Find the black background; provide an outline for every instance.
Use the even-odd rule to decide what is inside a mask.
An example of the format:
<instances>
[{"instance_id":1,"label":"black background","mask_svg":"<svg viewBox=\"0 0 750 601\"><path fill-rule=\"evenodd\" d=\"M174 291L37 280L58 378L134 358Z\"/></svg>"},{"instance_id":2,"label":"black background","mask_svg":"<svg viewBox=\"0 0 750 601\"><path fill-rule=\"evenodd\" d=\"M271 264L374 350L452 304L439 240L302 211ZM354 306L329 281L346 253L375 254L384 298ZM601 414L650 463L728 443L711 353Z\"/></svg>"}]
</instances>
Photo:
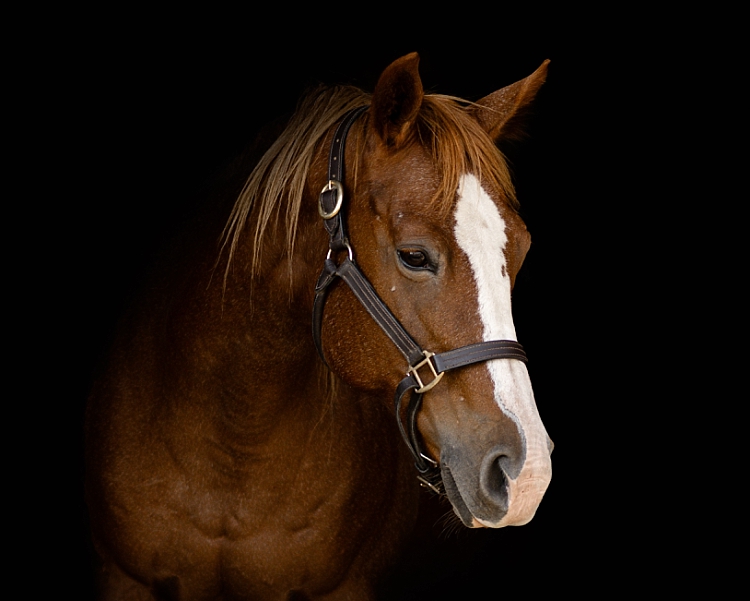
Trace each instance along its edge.
<instances>
[{"instance_id":1,"label":"black background","mask_svg":"<svg viewBox=\"0 0 750 601\"><path fill-rule=\"evenodd\" d=\"M50 52L42 88L49 98L44 119L49 134L33 148L37 163L57 165L46 174L56 182L44 191L53 245L44 249L58 284L39 294L52 307L47 316L55 325L49 354L54 356L52 456L49 471L58 483L44 520L66 528L50 543L55 556L63 557L61 587L92 597L92 560L82 493L82 420L88 386L105 353L114 322L157 249L190 213L201 190L221 167L247 144L262 125L293 109L304 89L317 83L353 83L371 91L382 69L404 53L419 51L424 88L473 100L531 74L546 58L552 59L548 79L535 104L526 141L504 149L511 163L524 216L534 242L513 295L517 332L531 359L530 370L540 412L555 445L553 482L535 518L527 527L458 534L471 559L429 586L429 599L478 598L486 586L596 594L599 585L592 572L611 582L626 573L638 579L656 569L653 558L662 545L659 535L649 537L650 554L623 554L617 550L632 542L642 548L640 525L626 483L630 468L619 455L628 435L617 406L634 384L621 378L614 348L617 338L629 335L627 321L602 319L602 313L629 294L612 274L624 267L621 227L625 193L619 139L639 137L627 108L636 102L633 59L601 33L565 28L548 14L543 28L538 20L499 19L489 13L430 26L417 15L368 14L361 29L313 14L291 30L263 15L108 15L92 30L69 38L58 53ZM647 223L639 235L650 236Z\"/></svg>"}]
</instances>

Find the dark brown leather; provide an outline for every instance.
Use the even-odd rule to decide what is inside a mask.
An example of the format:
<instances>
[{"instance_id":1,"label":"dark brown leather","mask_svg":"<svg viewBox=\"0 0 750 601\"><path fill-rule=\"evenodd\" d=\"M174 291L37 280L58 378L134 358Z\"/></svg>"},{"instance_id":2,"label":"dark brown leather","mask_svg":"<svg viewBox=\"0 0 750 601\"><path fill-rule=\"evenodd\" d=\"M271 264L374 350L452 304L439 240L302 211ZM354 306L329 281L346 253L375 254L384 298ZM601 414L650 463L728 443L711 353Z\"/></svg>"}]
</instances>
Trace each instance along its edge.
<instances>
[{"instance_id":1,"label":"dark brown leather","mask_svg":"<svg viewBox=\"0 0 750 601\"><path fill-rule=\"evenodd\" d=\"M344 165L345 142L350 128L356 120L368 107L362 106L347 113L338 126L334 136L329 154L328 169L328 180L340 183L343 187L345 174ZM324 219L324 224L329 234L331 250L336 252L344 250L348 245L343 218L343 211L339 211L337 215L329 219ZM336 190L322 191L319 201L326 213L330 213L336 205Z\"/></svg>"}]
</instances>

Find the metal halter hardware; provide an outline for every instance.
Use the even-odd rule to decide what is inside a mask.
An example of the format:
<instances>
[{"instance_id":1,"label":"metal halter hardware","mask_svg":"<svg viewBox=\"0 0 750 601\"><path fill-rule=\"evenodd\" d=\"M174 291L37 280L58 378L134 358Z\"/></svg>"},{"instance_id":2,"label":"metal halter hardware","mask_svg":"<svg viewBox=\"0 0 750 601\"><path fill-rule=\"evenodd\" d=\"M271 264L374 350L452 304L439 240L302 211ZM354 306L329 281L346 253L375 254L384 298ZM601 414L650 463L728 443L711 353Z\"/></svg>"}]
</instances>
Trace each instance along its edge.
<instances>
[{"instance_id":1,"label":"metal halter hardware","mask_svg":"<svg viewBox=\"0 0 750 601\"><path fill-rule=\"evenodd\" d=\"M353 123L368 107L364 106L352 110L345 115L335 132L329 155L328 182L321 191L318 208L329 237L329 250L316 286L312 324L314 341L320 357L325 361L321 340L321 331L323 311L329 286L339 277L345 282L366 310L405 357L409 366L405 377L397 387L395 395L396 418L400 432L414 459L420 483L440 494L444 493L439 464L424 452L416 424L416 418L421 407L423 394L437 385L447 371L475 363L496 359L514 359L526 362L527 358L522 346L514 340L499 340L476 343L438 354L422 349L411 337L377 294L369 281L356 265L352 248L347 238L342 209L344 198L344 153L347 134ZM338 264L332 260L332 253L347 250L349 255ZM403 399L410 391L410 398L406 411L406 426L401 416ZM432 378L426 384L419 374Z\"/></svg>"},{"instance_id":2,"label":"metal halter hardware","mask_svg":"<svg viewBox=\"0 0 750 601\"><path fill-rule=\"evenodd\" d=\"M442 378L445 372L438 373L435 368L433 363L430 359L436 355L429 351L423 351L425 358L417 364L409 367L407 375L416 379L418 387L414 392L420 394L428 391L434 387ZM433 379L425 385L419 375L419 369L425 365L428 365L432 373Z\"/></svg>"},{"instance_id":3,"label":"metal halter hardware","mask_svg":"<svg viewBox=\"0 0 750 601\"><path fill-rule=\"evenodd\" d=\"M336 216L342 207L344 195L343 190L343 184L336 180L329 180L322 190L320 195L335 190L336 192L336 203L334 207L330 212L326 212L323 206L323 203L319 203L319 212L320 216L327 220Z\"/></svg>"}]
</instances>

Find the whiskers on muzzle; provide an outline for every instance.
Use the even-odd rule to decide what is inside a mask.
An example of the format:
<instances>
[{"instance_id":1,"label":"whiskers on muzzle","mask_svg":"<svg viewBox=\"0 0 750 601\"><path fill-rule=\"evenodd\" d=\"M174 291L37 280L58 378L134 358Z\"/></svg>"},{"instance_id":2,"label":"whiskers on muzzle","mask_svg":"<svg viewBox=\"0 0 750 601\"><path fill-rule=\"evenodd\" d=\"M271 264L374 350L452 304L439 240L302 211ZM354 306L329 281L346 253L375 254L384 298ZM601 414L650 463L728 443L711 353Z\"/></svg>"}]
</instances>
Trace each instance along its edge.
<instances>
[{"instance_id":1,"label":"whiskers on muzzle","mask_svg":"<svg viewBox=\"0 0 750 601\"><path fill-rule=\"evenodd\" d=\"M439 538L442 540L447 540L454 537L467 536L468 530L449 504L446 511L438 520L436 525L440 528Z\"/></svg>"}]
</instances>

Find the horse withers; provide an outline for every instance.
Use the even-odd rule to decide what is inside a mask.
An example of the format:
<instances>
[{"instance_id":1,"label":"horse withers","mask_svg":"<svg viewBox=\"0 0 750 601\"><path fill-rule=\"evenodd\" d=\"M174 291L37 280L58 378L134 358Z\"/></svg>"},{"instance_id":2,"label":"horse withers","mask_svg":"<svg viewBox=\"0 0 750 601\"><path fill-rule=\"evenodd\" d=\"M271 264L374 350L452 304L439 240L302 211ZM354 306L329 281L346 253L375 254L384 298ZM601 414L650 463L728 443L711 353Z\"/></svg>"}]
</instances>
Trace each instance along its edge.
<instances>
[{"instance_id":1,"label":"horse withers","mask_svg":"<svg viewBox=\"0 0 750 601\"><path fill-rule=\"evenodd\" d=\"M371 599L411 535L420 503L420 483L447 497L459 521L471 528L525 524L532 518L551 479L551 443L539 417L511 313L511 289L531 241L519 214L511 180L496 141L519 136L520 118L546 78L546 63L529 77L473 103L423 92L416 53L397 60L383 72L372 95L351 87L319 88L304 99L284 131L255 164L240 158L207 215L201 217L162 259L144 293L123 319L107 370L94 386L87 412L87 496L95 546L101 559L101 599Z\"/></svg>"}]
</instances>

